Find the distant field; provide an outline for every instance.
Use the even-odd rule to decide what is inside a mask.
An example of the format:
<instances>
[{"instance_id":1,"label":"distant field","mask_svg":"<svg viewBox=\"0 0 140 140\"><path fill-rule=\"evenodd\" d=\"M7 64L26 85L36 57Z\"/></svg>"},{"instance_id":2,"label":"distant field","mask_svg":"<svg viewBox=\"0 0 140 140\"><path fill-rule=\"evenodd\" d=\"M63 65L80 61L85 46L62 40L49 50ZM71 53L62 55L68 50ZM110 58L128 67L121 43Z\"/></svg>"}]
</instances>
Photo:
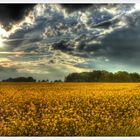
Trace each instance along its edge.
<instances>
[{"instance_id":1,"label":"distant field","mask_svg":"<svg viewBox=\"0 0 140 140\"><path fill-rule=\"evenodd\" d=\"M0 135L3 136L140 136L140 83L0 83Z\"/></svg>"}]
</instances>

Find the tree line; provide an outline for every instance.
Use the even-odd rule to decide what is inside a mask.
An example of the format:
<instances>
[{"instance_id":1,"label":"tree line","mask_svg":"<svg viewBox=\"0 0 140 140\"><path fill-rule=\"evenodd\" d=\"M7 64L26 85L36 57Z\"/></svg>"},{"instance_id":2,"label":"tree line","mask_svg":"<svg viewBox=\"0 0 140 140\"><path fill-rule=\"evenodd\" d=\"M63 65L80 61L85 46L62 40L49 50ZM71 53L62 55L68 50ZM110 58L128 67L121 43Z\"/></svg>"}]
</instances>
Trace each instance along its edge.
<instances>
[{"instance_id":1,"label":"tree line","mask_svg":"<svg viewBox=\"0 0 140 140\"><path fill-rule=\"evenodd\" d=\"M119 71L114 73L103 70L95 70L91 72L72 73L68 75L64 78L64 81L60 80L49 81L48 79L44 80L37 80L32 77L23 77L9 78L5 80L2 80L2 82L48 82L52 83L53 82L140 82L140 74L136 73L137 72L131 73L129 73L125 71Z\"/></svg>"},{"instance_id":2,"label":"tree line","mask_svg":"<svg viewBox=\"0 0 140 140\"><path fill-rule=\"evenodd\" d=\"M50 81L48 79L44 80L37 80L32 77L21 77L11 78L12 77L9 78L1 81L4 82L51 82L49 83L56 82L62 82L62 80L58 80Z\"/></svg>"},{"instance_id":3,"label":"tree line","mask_svg":"<svg viewBox=\"0 0 140 140\"><path fill-rule=\"evenodd\" d=\"M4 82L36 82L36 79L35 79L31 77L18 77L14 78L9 78L1 81Z\"/></svg>"},{"instance_id":4,"label":"tree line","mask_svg":"<svg viewBox=\"0 0 140 140\"><path fill-rule=\"evenodd\" d=\"M115 73L110 72L103 70L95 70L91 72L74 73L72 73L67 76L66 76L64 81L67 82L140 82L140 75L137 73L129 73L125 71L119 71Z\"/></svg>"}]
</instances>

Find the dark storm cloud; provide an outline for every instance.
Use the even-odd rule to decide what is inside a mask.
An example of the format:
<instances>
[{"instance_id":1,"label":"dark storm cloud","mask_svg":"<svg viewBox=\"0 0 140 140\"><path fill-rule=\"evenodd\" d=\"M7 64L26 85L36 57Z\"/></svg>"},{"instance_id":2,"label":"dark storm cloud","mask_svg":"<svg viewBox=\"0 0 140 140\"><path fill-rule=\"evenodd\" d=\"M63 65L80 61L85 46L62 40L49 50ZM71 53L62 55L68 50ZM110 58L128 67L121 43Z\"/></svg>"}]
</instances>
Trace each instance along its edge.
<instances>
[{"instance_id":1,"label":"dark storm cloud","mask_svg":"<svg viewBox=\"0 0 140 140\"><path fill-rule=\"evenodd\" d=\"M111 20L112 25L110 26L115 27L115 24L121 21L127 25L121 28L115 29L111 32L107 34L105 34L100 40L98 37L98 33L93 35L89 34L88 32L79 37L74 40L69 44L66 42L60 43L53 46L54 49L58 49L65 52L69 53L69 54L78 56L83 57L94 57L98 58L99 57L103 57L107 58L112 61L119 63L132 65L139 66L140 64L140 46L139 48L140 40L140 12L136 12L128 15L124 15L120 18ZM77 42L78 40L78 44L75 49L68 49L68 46L75 46L75 41ZM99 28L100 26L100 25L104 27L108 21L99 24ZM91 38L89 37L92 36Z\"/></svg>"},{"instance_id":2,"label":"dark storm cloud","mask_svg":"<svg viewBox=\"0 0 140 140\"><path fill-rule=\"evenodd\" d=\"M133 65L138 66L140 65L140 43L140 12L138 12L128 16L124 19L126 23L126 25L124 28L118 29L105 36L101 41L101 43L88 44L88 42L83 44L80 44L78 47L79 51L86 52L94 52L93 55L94 57L98 57L103 56L101 57L106 57L111 60L118 63Z\"/></svg>"},{"instance_id":3,"label":"dark storm cloud","mask_svg":"<svg viewBox=\"0 0 140 140\"><path fill-rule=\"evenodd\" d=\"M123 29L121 31L117 31L105 37L102 43L104 47L104 54L102 55L105 55L113 59L116 59L120 61L124 61L130 63L130 61L133 61L134 64L138 63L140 64L139 60L140 58L140 48L139 46L140 42L140 38L139 33L140 35L139 27L131 27L133 28Z\"/></svg>"},{"instance_id":4,"label":"dark storm cloud","mask_svg":"<svg viewBox=\"0 0 140 140\"><path fill-rule=\"evenodd\" d=\"M34 4L0 4L0 21L2 25L3 23L4 28L8 30L11 29L12 24L16 22L18 22L23 19L27 14L28 16L29 11L33 9L32 8L36 5Z\"/></svg>"},{"instance_id":5,"label":"dark storm cloud","mask_svg":"<svg viewBox=\"0 0 140 140\"><path fill-rule=\"evenodd\" d=\"M92 6L94 4L61 4L61 6L67 10L67 11L71 13L71 12L83 9L85 10L87 8Z\"/></svg>"},{"instance_id":6,"label":"dark storm cloud","mask_svg":"<svg viewBox=\"0 0 140 140\"><path fill-rule=\"evenodd\" d=\"M73 4L60 4L62 8L65 8L66 9L68 13L72 13L72 12L80 10L83 11L87 11L88 8L92 8L92 10L99 10L101 8L105 7L109 9L115 7L122 8L120 7L125 8L127 7L128 9L132 7L134 4L114 4L104 3L100 4L102 3L94 4L89 4L85 3L81 4L75 4L77 3Z\"/></svg>"},{"instance_id":7,"label":"dark storm cloud","mask_svg":"<svg viewBox=\"0 0 140 140\"><path fill-rule=\"evenodd\" d=\"M87 44L83 42L81 42L78 47L79 52L80 51L93 52L99 52L102 48L103 46L100 44L95 44L97 45L91 44Z\"/></svg>"},{"instance_id":8,"label":"dark storm cloud","mask_svg":"<svg viewBox=\"0 0 140 140\"><path fill-rule=\"evenodd\" d=\"M73 51L73 50L72 46L65 41L61 40L63 41L61 41L57 43L52 44L52 48L55 50L60 50L64 52Z\"/></svg>"},{"instance_id":9,"label":"dark storm cloud","mask_svg":"<svg viewBox=\"0 0 140 140\"><path fill-rule=\"evenodd\" d=\"M77 3L73 4L61 4L62 8L65 8L67 11L69 13L80 10L84 11L85 10L88 8L92 7L94 11L95 10L96 10L103 7L113 8L112 7L120 4L109 4L105 3L99 4L101 3L96 4L92 4L82 3L80 4Z\"/></svg>"},{"instance_id":10,"label":"dark storm cloud","mask_svg":"<svg viewBox=\"0 0 140 140\"><path fill-rule=\"evenodd\" d=\"M96 31L96 28L101 28L106 29L113 25L119 21L118 19L113 19L113 15L106 11L101 11L99 10L95 12L90 9L89 11L93 14L89 15L88 20L92 18L91 23L87 21L87 24L89 28L88 30L86 26L80 18L80 15L79 15L72 13L70 14L72 15L66 18L65 17L62 11L58 11L60 12L53 10L50 9L54 7L47 7L47 5L46 4L45 16L40 16L35 18L35 24L34 24L28 28L24 27L24 26L16 31L15 33L10 35L9 39L18 39L9 43L9 51L11 50L32 51L37 50L37 48L41 48L39 50L44 49L44 47L40 47L37 43L44 44L42 45L51 44L53 49L56 50L60 50L67 53L80 56L81 54L81 57L87 57L87 52L92 52L92 50L99 53L97 50L104 52L102 47L98 47L101 45L94 46L97 44L87 44L91 41L96 41L100 36L101 31ZM72 8L73 6L77 6L80 7L76 9L82 9L92 7L99 7L98 3L94 5L69 4L71 5L66 5L70 8L67 8L73 10L77 8ZM129 7L129 5L125 5L125 7ZM49 10L49 17L47 14ZM113 5L108 6L111 8L112 6ZM99 5L101 6L105 6L103 5ZM44 36L42 36L43 34L44 32ZM65 7L65 5L62 6ZM78 45L75 44L78 43ZM91 25L93 24L94 26Z\"/></svg>"}]
</instances>

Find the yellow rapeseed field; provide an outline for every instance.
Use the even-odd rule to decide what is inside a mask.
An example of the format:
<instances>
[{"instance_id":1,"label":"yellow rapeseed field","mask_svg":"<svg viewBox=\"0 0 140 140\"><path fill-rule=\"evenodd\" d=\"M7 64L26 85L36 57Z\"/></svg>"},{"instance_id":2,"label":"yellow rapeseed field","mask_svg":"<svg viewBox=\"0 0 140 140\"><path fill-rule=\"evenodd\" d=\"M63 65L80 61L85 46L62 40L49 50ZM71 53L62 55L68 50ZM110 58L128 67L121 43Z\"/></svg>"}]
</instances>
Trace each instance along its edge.
<instances>
[{"instance_id":1,"label":"yellow rapeseed field","mask_svg":"<svg viewBox=\"0 0 140 140\"><path fill-rule=\"evenodd\" d=\"M0 83L0 135L3 136L140 136L140 83Z\"/></svg>"}]
</instances>

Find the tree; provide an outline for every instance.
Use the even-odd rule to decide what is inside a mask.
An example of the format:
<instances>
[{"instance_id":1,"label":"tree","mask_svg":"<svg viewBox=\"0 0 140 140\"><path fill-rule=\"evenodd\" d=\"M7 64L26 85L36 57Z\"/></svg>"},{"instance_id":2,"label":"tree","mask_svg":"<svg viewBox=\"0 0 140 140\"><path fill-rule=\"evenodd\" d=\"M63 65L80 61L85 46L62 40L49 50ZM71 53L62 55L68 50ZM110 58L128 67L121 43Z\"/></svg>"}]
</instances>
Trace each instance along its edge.
<instances>
[{"instance_id":1,"label":"tree","mask_svg":"<svg viewBox=\"0 0 140 140\"><path fill-rule=\"evenodd\" d=\"M62 80L54 80L54 82L62 82Z\"/></svg>"},{"instance_id":2,"label":"tree","mask_svg":"<svg viewBox=\"0 0 140 140\"><path fill-rule=\"evenodd\" d=\"M131 78L133 82L140 82L140 75L137 73L130 73Z\"/></svg>"},{"instance_id":3,"label":"tree","mask_svg":"<svg viewBox=\"0 0 140 140\"><path fill-rule=\"evenodd\" d=\"M132 81L131 77L129 73L124 71L118 71L118 72L114 74L114 80L117 82L132 82Z\"/></svg>"}]
</instances>

